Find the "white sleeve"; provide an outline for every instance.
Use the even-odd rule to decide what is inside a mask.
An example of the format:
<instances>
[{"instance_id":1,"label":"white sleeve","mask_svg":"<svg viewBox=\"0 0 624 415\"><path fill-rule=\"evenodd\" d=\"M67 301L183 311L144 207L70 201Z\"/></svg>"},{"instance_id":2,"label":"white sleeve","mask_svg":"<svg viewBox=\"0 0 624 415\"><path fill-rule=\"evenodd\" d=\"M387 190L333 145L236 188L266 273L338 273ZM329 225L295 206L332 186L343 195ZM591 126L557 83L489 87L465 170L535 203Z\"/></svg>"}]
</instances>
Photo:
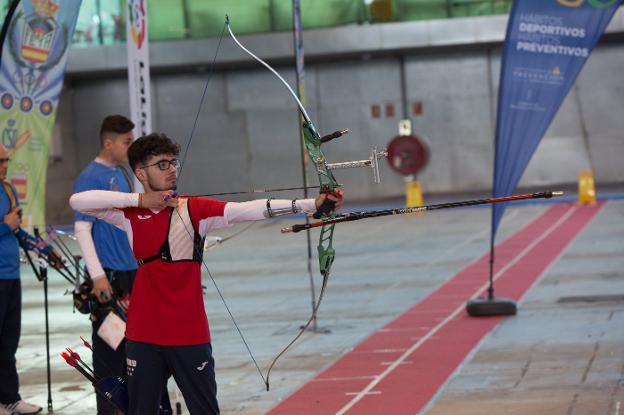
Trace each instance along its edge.
<instances>
[{"instance_id":1,"label":"white sleeve","mask_svg":"<svg viewBox=\"0 0 624 415\"><path fill-rule=\"evenodd\" d=\"M234 223L248 221L253 221L266 219L270 217L267 210L267 199L260 199L247 202L228 202L225 207L224 212L224 216L228 223ZM313 212L316 210L315 199L303 199L295 201L295 206L297 211L308 212ZM273 211L280 211L292 209L292 200L285 200L275 199L270 201L270 206Z\"/></svg>"},{"instance_id":2,"label":"white sleeve","mask_svg":"<svg viewBox=\"0 0 624 415\"><path fill-rule=\"evenodd\" d=\"M126 231L126 224L124 213L118 209L129 207L138 207L139 193L129 193L99 190L90 190L71 195L69 203L73 209L85 214L93 216Z\"/></svg>"},{"instance_id":3,"label":"white sleeve","mask_svg":"<svg viewBox=\"0 0 624 415\"><path fill-rule=\"evenodd\" d=\"M74 225L76 237L91 279L94 280L102 278L105 274L97 255L91 231L93 224L87 221L76 221Z\"/></svg>"}]
</instances>

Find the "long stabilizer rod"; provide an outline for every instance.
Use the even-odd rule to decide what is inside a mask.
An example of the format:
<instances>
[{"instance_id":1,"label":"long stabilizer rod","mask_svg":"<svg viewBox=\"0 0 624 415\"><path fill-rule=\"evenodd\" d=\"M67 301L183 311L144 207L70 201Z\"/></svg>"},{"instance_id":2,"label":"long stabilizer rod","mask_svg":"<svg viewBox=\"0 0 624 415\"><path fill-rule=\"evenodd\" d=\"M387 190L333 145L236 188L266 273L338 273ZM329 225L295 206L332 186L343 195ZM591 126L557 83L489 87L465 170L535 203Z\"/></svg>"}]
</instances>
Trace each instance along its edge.
<instances>
[{"instance_id":1,"label":"long stabilizer rod","mask_svg":"<svg viewBox=\"0 0 624 415\"><path fill-rule=\"evenodd\" d=\"M283 233L296 233L300 231L323 226L323 225L354 221L364 219L384 216L423 212L434 210L454 208L507 202L531 199L550 198L563 195L562 191L549 191L545 192L515 195L455 202L445 203L416 207L398 208L365 212L355 212L347 213L323 220L306 224L299 224L284 228L280 231Z\"/></svg>"}]
</instances>

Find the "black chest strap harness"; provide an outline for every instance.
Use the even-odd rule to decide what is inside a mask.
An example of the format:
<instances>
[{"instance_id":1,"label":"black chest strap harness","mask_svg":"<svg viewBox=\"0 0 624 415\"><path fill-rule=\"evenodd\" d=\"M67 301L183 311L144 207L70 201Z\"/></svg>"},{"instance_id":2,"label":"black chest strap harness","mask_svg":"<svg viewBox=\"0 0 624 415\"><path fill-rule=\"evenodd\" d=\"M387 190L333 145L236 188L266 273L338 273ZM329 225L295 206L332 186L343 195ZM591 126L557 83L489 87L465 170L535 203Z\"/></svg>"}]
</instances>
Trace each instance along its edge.
<instances>
[{"instance_id":1,"label":"black chest strap harness","mask_svg":"<svg viewBox=\"0 0 624 415\"><path fill-rule=\"evenodd\" d=\"M157 254L146 258L138 259L137 263L141 266L159 259L168 262L202 262L203 247L205 238L201 237L192 220L188 199L180 199L176 214L176 208L170 208L168 227L165 239L161 245Z\"/></svg>"}]
</instances>

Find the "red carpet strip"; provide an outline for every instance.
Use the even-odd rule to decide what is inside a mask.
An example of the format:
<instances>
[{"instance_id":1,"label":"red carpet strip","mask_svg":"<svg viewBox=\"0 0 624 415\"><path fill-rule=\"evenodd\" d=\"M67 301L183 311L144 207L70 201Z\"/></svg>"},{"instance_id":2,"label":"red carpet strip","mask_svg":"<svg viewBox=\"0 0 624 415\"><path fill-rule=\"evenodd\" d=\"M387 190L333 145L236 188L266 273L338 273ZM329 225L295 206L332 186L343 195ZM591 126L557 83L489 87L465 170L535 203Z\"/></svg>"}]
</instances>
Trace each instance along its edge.
<instances>
[{"instance_id":1,"label":"red carpet strip","mask_svg":"<svg viewBox=\"0 0 624 415\"><path fill-rule=\"evenodd\" d=\"M465 310L466 300L485 294L489 265L489 253L474 261L429 295L369 337L269 412L271 415L292 414L303 415L310 414L413 415L422 410L471 351L504 317L469 317ZM558 204L549 208L525 227L497 246L495 267L496 295L520 300L524 294L600 211L602 204L581 207L567 204Z\"/></svg>"}]
</instances>

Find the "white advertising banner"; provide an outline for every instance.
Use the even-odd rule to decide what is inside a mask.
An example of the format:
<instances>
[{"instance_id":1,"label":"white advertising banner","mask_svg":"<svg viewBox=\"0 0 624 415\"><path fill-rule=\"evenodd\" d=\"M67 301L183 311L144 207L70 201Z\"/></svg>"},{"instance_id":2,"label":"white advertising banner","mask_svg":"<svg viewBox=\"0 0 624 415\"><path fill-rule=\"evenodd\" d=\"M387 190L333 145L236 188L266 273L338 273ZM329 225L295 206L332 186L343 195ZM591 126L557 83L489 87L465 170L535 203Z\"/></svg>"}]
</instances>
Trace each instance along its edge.
<instances>
[{"instance_id":1,"label":"white advertising banner","mask_svg":"<svg viewBox=\"0 0 624 415\"><path fill-rule=\"evenodd\" d=\"M126 21L127 38L128 70L129 93L130 99L130 116L135 125L134 133L135 139L152 132L151 113L151 103L149 61L148 24L147 17L147 0L127 0L126 10L128 14Z\"/></svg>"}]
</instances>

